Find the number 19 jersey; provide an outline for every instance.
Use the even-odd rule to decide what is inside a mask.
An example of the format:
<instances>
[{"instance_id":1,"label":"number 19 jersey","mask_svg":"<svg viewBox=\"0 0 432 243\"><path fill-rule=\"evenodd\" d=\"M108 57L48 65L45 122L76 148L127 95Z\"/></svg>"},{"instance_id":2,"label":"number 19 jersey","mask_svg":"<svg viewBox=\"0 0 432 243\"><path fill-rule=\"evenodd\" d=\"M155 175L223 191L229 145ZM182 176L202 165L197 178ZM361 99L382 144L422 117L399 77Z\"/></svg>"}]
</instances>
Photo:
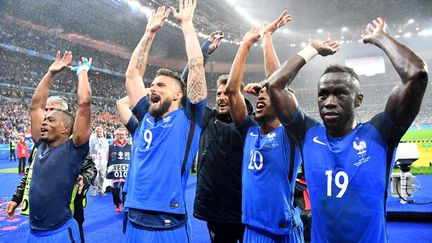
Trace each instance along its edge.
<instances>
[{"instance_id":1,"label":"number 19 jersey","mask_svg":"<svg viewBox=\"0 0 432 243\"><path fill-rule=\"evenodd\" d=\"M388 178L387 174L390 167L388 157L392 157L393 149L404 133L407 128L397 128L388 116L384 113L379 114L366 123L359 124L348 134L342 137L330 137L326 132L326 127L299 111L296 117L290 125L291 129L298 131L298 136L302 142L306 179L311 199L312 217L312 242L384 242L388 241L385 223L385 201Z\"/></svg>"}]
</instances>

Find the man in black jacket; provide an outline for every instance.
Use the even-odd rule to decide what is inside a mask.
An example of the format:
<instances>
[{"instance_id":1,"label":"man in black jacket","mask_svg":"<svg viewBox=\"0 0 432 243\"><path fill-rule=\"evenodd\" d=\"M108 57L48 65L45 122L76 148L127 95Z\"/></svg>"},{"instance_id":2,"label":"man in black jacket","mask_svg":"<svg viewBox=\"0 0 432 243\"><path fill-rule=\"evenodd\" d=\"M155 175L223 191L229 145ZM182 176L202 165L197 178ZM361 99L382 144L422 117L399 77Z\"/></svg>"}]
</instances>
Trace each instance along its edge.
<instances>
[{"instance_id":1,"label":"man in black jacket","mask_svg":"<svg viewBox=\"0 0 432 243\"><path fill-rule=\"evenodd\" d=\"M91 180L96 173L96 167L90 156L87 156L83 164L76 184L77 188L75 195L73 198L73 218L78 222L81 238L81 242L84 242L83 221L84 223L84 208L86 204L86 194L88 189L91 184ZM29 210L28 191L31 178L32 162L37 150L35 145L30 155L29 162L30 166L26 169L25 173L16 189L16 190L8 204L6 210L7 216L11 219L13 218L16 209L22 202L21 214L25 215L29 215ZM50 111L54 109L69 110L68 101L64 98L59 96L52 96L47 99L47 103L45 109L46 112Z\"/></svg>"},{"instance_id":2,"label":"man in black jacket","mask_svg":"<svg viewBox=\"0 0 432 243\"><path fill-rule=\"evenodd\" d=\"M226 243L242 242L243 238L244 227L241 223L241 169L243 150L243 141L231 120L228 100L225 89L228 75L221 75L217 81L216 108L212 109L207 107L199 144L196 195L194 205L194 217L207 222L210 238L213 243L217 242ZM223 34L220 30L212 33L202 47L205 64L210 54L214 52L222 41ZM188 74L188 66L186 66L182 74L182 80L186 81ZM252 105L250 105L250 111L252 111Z\"/></svg>"},{"instance_id":3,"label":"man in black jacket","mask_svg":"<svg viewBox=\"0 0 432 243\"><path fill-rule=\"evenodd\" d=\"M228 75L221 75L217 81L216 108L214 109L207 108L204 126L201 134L198 157L198 165L196 195L194 205L194 216L199 219L206 221L210 236L212 242L243 242L244 225L241 222L242 211L241 208L241 171L243 152L243 141L240 134L232 122L230 115L230 108L226 91L226 86Z\"/></svg>"}]
</instances>

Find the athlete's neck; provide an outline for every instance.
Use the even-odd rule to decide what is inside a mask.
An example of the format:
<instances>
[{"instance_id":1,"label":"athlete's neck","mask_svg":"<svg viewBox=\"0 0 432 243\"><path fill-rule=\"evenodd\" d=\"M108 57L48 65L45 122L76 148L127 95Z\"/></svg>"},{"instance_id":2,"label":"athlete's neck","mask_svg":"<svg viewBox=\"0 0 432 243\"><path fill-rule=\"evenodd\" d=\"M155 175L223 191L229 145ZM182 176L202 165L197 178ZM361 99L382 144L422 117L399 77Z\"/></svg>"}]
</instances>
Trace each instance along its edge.
<instances>
[{"instance_id":1,"label":"athlete's neck","mask_svg":"<svg viewBox=\"0 0 432 243\"><path fill-rule=\"evenodd\" d=\"M281 125L280 121L276 118L262 123L260 125L260 133L264 135L267 134Z\"/></svg>"},{"instance_id":2,"label":"athlete's neck","mask_svg":"<svg viewBox=\"0 0 432 243\"><path fill-rule=\"evenodd\" d=\"M342 125L337 127L327 128L326 129L327 134L332 137L342 137L348 134L352 131L353 131L357 124L357 121L354 119L352 119L346 123Z\"/></svg>"},{"instance_id":3,"label":"athlete's neck","mask_svg":"<svg viewBox=\"0 0 432 243\"><path fill-rule=\"evenodd\" d=\"M68 137L63 137L58 139L54 141L52 141L47 143L48 148L52 148L57 147L65 143L66 141L67 143Z\"/></svg>"}]
</instances>

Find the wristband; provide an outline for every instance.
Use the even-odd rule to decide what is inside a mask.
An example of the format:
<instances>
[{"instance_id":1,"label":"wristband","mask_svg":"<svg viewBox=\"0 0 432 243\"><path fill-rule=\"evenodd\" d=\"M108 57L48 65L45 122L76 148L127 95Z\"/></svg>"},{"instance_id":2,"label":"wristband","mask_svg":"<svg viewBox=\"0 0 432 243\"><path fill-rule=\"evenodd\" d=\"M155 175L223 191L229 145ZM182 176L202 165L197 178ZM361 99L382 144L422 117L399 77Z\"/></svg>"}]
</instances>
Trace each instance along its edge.
<instances>
[{"instance_id":1,"label":"wristband","mask_svg":"<svg viewBox=\"0 0 432 243\"><path fill-rule=\"evenodd\" d=\"M304 49L297 53L297 55L301 56L305 61L307 63L313 58L317 55L318 55L318 51L313 47L310 45L309 45L304 48Z\"/></svg>"},{"instance_id":2,"label":"wristband","mask_svg":"<svg viewBox=\"0 0 432 243\"><path fill-rule=\"evenodd\" d=\"M79 74L79 72L84 71L88 72L91 66L92 65L88 62L90 61L84 61L81 66L74 66L72 70L75 72L77 73L75 74Z\"/></svg>"}]
</instances>

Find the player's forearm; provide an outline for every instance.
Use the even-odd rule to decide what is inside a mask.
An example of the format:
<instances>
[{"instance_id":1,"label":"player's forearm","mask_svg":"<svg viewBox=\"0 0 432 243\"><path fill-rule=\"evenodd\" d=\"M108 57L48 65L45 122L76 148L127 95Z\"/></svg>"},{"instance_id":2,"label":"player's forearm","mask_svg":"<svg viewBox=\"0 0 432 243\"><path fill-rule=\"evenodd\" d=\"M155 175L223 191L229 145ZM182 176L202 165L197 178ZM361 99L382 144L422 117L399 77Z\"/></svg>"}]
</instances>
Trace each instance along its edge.
<instances>
[{"instance_id":1,"label":"player's forearm","mask_svg":"<svg viewBox=\"0 0 432 243\"><path fill-rule=\"evenodd\" d=\"M46 100L47 100L49 94L49 90L52 85L53 79L54 79L54 75L52 72L48 71L41 80L38 85L34 92L32 99L31 105L31 109L37 109L44 108L46 104Z\"/></svg>"},{"instance_id":2,"label":"player's forearm","mask_svg":"<svg viewBox=\"0 0 432 243\"><path fill-rule=\"evenodd\" d=\"M229 77L226 87L226 92L229 94L238 93L236 92L241 92L241 87L244 77L246 63L252 43L247 42L243 42L240 46L233 62L230 70Z\"/></svg>"},{"instance_id":3,"label":"player's forearm","mask_svg":"<svg viewBox=\"0 0 432 243\"><path fill-rule=\"evenodd\" d=\"M90 108L92 94L90 85L88 79L88 75L87 71L82 71L78 73L78 79L77 98L77 103L78 107L88 107L89 110Z\"/></svg>"},{"instance_id":4,"label":"player's forearm","mask_svg":"<svg viewBox=\"0 0 432 243\"><path fill-rule=\"evenodd\" d=\"M386 53L390 60L392 64L400 76L403 83L405 83L413 81L424 82L426 83L428 79L428 75L427 66L425 62L409 48L387 34L383 34L382 38L379 38L376 44L381 49Z\"/></svg>"},{"instance_id":5,"label":"player's forearm","mask_svg":"<svg viewBox=\"0 0 432 243\"><path fill-rule=\"evenodd\" d=\"M134 80L134 77L139 77L142 79L144 75L148 59L148 55L153 41L156 33L149 31L151 30L146 30L143 36L133 52L126 72L126 85L128 89L128 80ZM133 83L129 85L133 85Z\"/></svg>"},{"instance_id":6,"label":"player's forearm","mask_svg":"<svg viewBox=\"0 0 432 243\"><path fill-rule=\"evenodd\" d=\"M189 22L182 23L183 32L185 40L186 50L187 53L189 70L187 84L187 96L192 104L195 104L204 99L207 98L207 89L205 77L204 62L203 56L200 47L197 35L194 31L193 25L191 21Z\"/></svg>"},{"instance_id":7,"label":"player's forearm","mask_svg":"<svg viewBox=\"0 0 432 243\"><path fill-rule=\"evenodd\" d=\"M267 78L276 70L280 67L280 63L273 44L272 35L270 34L264 34L262 38L263 48L264 59L265 77Z\"/></svg>"},{"instance_id":8,"label":"player's forearm","mask_svg":"<svg viewBox=\"0 0 432 243\"><path fill-rule=\"evenodd\" d=\"M199 58L203 60L203 56L199 42L198 38L193 25L192 21L187 21L183 23L182 24L182 29L184 37L187 56L189 61L193 58ZM203 67L204 66L204 62L202 62Z\"/></svg>"}]
</instances>

